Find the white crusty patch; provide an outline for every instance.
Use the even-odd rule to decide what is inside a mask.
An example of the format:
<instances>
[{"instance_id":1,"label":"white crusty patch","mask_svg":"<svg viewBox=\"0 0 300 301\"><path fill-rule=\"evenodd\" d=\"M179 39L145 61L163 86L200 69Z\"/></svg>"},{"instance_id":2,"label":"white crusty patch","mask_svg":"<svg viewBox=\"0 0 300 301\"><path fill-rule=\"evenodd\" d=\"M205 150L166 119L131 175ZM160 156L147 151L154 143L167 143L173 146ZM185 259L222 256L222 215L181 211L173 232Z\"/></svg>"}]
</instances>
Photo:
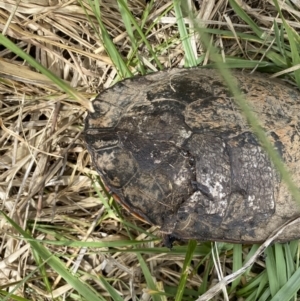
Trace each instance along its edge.
<instances>
[{"instance_id":1,"label":"white crusty patch","mask_svg":"<svg viewBox=\"0 0 300 301\"><path fill-rule=\"evenodd\" d=\"M193 203L197 203L196 207L202 208L204 213L207 214L217 214L220 216L224 216L228 204L226 199L220 200L222 201L211 200L206 196L201 193L200 191L196 191L190 196L189 201L189 202Z\"/></svg>"},{"instance_id":2,"label":"white crusty patch","mask_svg":"<svg viewBox=\"0 0 300 301\"><path fill-rule=\"evenodd\" d=\"M150 154L150 156L153 160L153 163L156 164L160 164L161 163L161 159L153 159L154 157L153 151L154 152L153 150Z\"/></svg>"},{"instance_id":3,"label":"white crusty patch","mask_svg":"<svg viewBox=\"0 0 300 301\"><path fill-rule=\"evenodd\" d=\"M248 206L250 207L254 207L254 202L256 198L255 195L248 195Z\"/></svg>"},{"instance_id":4,"label":"white crusty patch","mask_svg":"<svg viewBox=\"0 0 300 301\"><path fill-rule=\"evenodd\" d=\"M175 175L174 179L174 183L178 186L184 186L185 183L188 175L188 169L183 167L184 168L181 168L179 172Z\"/></svg>"},{"instance_id":5,"label":"white crusty patch","mask_svg":"<svg viewBox=\"0 0 300 301\"><path fill-rule=\"evenodd\" d=\"M220 216L224 216L226 211L227 206L228 204L226 199L225 199L218 201L212 201L208 199L208 202L209 206L205 207L205 213L208 214L216 214Z\"/></svg>"},{"instance_id":6,"label":"white crusty patch","mask_svg":"<svg viewBox=\"0 0 300 301\"><path fill-rule=\"evenodd\" d=\"M192 133L189 129L187 132L187 130L183 128L184 129L181 129L179 130L180 136L186 139L190 137Z\"/></svg>"},{"instance_id":7,"label":"white crusty patch","mask_svg":"<svg viewBox=\"0 0 300 301\"><path fill-rule=\"evenodd\" d=\"M211 179L212 178L208 175L198 180L201 184L207 187L208 191L212 198L212 200L210 199L199 191L195 192L191 199L196 200L201 203L206 214L217 214L220 216L224 216L226 212L226 209L228 205L228 199L227 201L228 196L225 189L223 185L227 180L225 176L220 173L217 178Z\"/></svg>"},{"instance_id":8,"label":"white crusty patch","mask_svg":"<svg viewBox=\"0 0 300 301\"><path fill-rule=\"evenodd\" d=\"M192 132L188 130L184 129L186 128L180 128L182 129L178 129L178 131L179 137L178 135L176 141L174 141L177 147L181 147L183 142L187 139L192 135Z\"/></svg>"},{"instance_id":9,"label":"white crusty patch","mask_svg":"<svg viewBox=\"0 0 300 301\"><path fill-rule=\"evenodd\" d=\"M221 200L226 197L225 189L224 188L222 184L222 182L226 182L226 178L222 175L219 175L219 179L217 182L216 180L212 181L210 177L208 176L203 180L202 181L203 185L204 185L208 188L210 193L213 197L214 198L218 200ZM214 183L214 185L211 185L211 183Z\"/></svg>"},{"instance_id":10,"label":"white crusty patch","mask_svg":"<svg viewBox=\"0 0 300 301\"><path fill-rule=\"evenodd\" d=\"M103 169L112 170L115 168L113 161L115 157L114 152L108 152L110 153L105 152L97 159L99 168L103 170Z\"/></svg>"},{"instance_id":11,"label":"white crusty patch","mask_svg":"<svg viewBox=\"0 0 300 301\"><path fill-rule=\"evenodd\" d=\"M247 199L249 208L252 208L253 212L254 211L260 212L261 210L261 205L262 201L259 197L258 200L255 195L249 195ZM275 205L275 202L273 197L271 197L271 201L270 204L267 205L270 206L270 209L274 209Z\"/></svg>"},{"instance_id":12,"label":"white crusty patch","mask_svg":"<svg viewBox=\"0 0 300 301\"><path fill-rule=\"evenodd\" d=\"M199 191L197 191L193 193L188 200L192 203L198 203L200 199L201 201L203 198L203 196L201 192ZM203 204L204 206L207 204Z\"/></svg>"}]
</instances>

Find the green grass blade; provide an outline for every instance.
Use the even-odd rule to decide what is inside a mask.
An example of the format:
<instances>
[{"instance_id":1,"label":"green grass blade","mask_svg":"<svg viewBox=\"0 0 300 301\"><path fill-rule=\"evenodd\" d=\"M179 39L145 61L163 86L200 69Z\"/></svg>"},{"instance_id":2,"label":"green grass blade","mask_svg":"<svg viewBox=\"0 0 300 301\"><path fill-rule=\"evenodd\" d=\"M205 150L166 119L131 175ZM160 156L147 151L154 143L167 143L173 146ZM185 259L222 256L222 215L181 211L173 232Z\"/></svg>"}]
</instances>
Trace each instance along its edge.
<instances>
[{"instance_id":1,"label":"green grass blade","mask_svg":"<svg viewBox=\"0 0 300 301\"><path fill-rule=\"evenodd\" d=\"M259 299L258 300L259 301L265 301L270 300L271 292L270 293L270 288L267 288L263 293ZM252 300L255 301L258 299L256 299Z\"/></svg>"},{"instance_id":2,"label":"green grass blade","mask_svg":"<svg viewBox=\"0 0 300 301\"><path fill-rule=\"evenodd\" d=\"M260 38L252 34L241 32L235 32L234 35L231 31L222 29L212 28L206 27L201 30L207 34L209 34L218 35L225 39L235 39L235 35L239 38L244 41L255 42L260 43L260 45L264 41Z\"/></svg>"},{"instance_id":3,"label":"green grass blade","mask_svg":"<svg viewBox=\"0 0 300 301\"><path fill-rule=\"evenodd\" d=\"M263 272L254 278L250 280L241 288L237 291L238 296L242 296L243 297L248 295L250 293L248 292L255 291L256 293L258 285L261 283L264 276ZM267 276L265 272L265 276L267 280Z\"/></svg>"},{"instance_id":4,"label":"green grass blade","mask_svg":"<svg viewBox=\"0 0 300 301\"><path fill-rule=\"evenodd\" d=\"M132 17L130 12L127 8L127 0L124 0L123 3L118 0L118 4L121 16L122 16L124 27L125 25L126 31L127 33L132 45L132 48L127 57L131 57L131 53L137 53L137 61L136 59L139 69L140 73L144 75L145 73L145 69L141 59L138 54L137 49L138 49L138 45L137 40L132 29L131 17Z\"/></svg>"},{"instance_id":5,"label":"green grass blade","mask_svg":"<svg viewBox=\"0 0 300 301\"><path fill-rule=\"evenodd\" d=\"M285 30L287 34L291 50L292 58L292 65L294 66L300 64L300 53L299 55L300 49L300 38L296 31L293 30L286 21L282 13L277 0L274 0L275 7L276 7L279 14L283 23ZM298 69L294 71L295 79L298 86L300 87L300 69Z\"/></svg>"},{"instance_id":6,"label":"green grass blade","mask_svg":"<svg viewBox=\"0 0 300 301\"><path fill-rule=\"evenodd\" d=\"M147 283L148 289L152 292L151 296L152 294L153 301L162 301L159 295L156 295L160 292L159 291L155 283L154 282L151 274L146 263L143 258L140 254L136 254L138 259L145 278Z\"/></svg>"},{"instance_id":7,"label":"green grass blade","mask_svg":"<svg viewBox=\"0 0 300 301\"><path fill-rule=\"evenodd\" d=\"M226 66L226 67L231 68L237 68L242 69L240 68L247 69L252 69L256 67L260 68L267 67L273 67L274 65L274 64L269 62L256 60L252 60L250 61L246 59L231 57L225 56ZM208 67L213 67L213 65L209 64L205 66Z\"/></svg>"},{"instance_id":8,"label":"green grass blade","mask_svg":"<svg viewBox=\"0 0 300 301\"><path fill-rule=\"evenodd\" d=\"M292 276L277 293L273 296L272 301L276 301L289 300L300 290L300 280L299 282L300 276L300 268L298 268L294 274Z\"/></svg>"},{"instance_id":9,"label":"green grass blade","mask_svg":"<svg viewBox=\"0 0 300 301\"><path fill-rule=\"evenodd\" d=\"M276 266L276 262L274 254L274 251L272 247L268 247L265 252L266 258L266 268L268 276L270 291L272 296L276 296L275 295L279 290L280 286L279 285L279 281Z\"/></svg>"},{"instance_id":10,"label":"green grass blade","mask_svg":"<svg viewBox=\"0 0 300 301\"><path fill-rule=\"evenodd\" d=\"M44 261L64 279L68 283L80 294L88 300L99 301L105 301L100 295L96 294L92 288L86 283L81 282L79 279L69 272L65 265L60 261L58 257L51 253L44 247L36 241L25 231L5 214L1 210L0 212L9 223L26 239L28 239L28 241L31 246L37 253L41 258Z\"/></svg>"},{"instance_id":11,"label":"green grass blade","mask_svg":"<svg viewBox=\"0 0 300 301\"><path fill-rule=\"evenodd\" d=\"M157 239L155 240L139 241L130 240L110 241L105 242L105 241L101 242L101 241L97 242L83 241L76 241L66 240L64 239L59 241L51 240L42 240L28 239L24 239L29 242L31 241L35 241L42 244L46 244L58 246L78 247L78 248L82 247L93 248L121 248L138 245L143 244L141 243L146 242L148 243L152 241L157 241Z\"/></svg>"},{"instance_id":12,"label":"green grass blade","mask_svg":"<svg viewBox=\"0 0 300 301\"><path fill-rule=\"evenodd\" d=\"M85 100L83 96L64 81L58 77L49 70L43 66L28 54L21 49L7 38L3 35L0 32L0 44L1 44L26 61L33 67L40 72L46 76L52 81L62 90L79 103L81 104L90 111L93 111L92 105L89 101Z\"/></svg>"},{"instance_id":13,"label":"green grass blade","mask_svg":"<svg viewBox=\"0 0 300 301\"><path fill-rule=\"evenodd\" d=\"M0 289L0 295L1 301L13 301L11 300L16 301L33 301L26 298L23 298L23 297L11 294L11 292L8 292ZM10 299L7 299L8 298Z\"/></svg>"},{"instance_id":14,"label":"green grass blade","mask_svg":"<svg viewBox=\"0 0 300 301\"><path fill-rule=\"evenodd\" d=\"M263 296L266 290L268 292L267 295L268 297L270 294L270 290L268 286L269 285L268 276L266 270L265 270L259 275L263 275L262 276L260 279L260 283L259 281L258 287L256 291L256 295L254 300L258 300L258 298L261 294Z\"/></svg>"},{"instance_id":15,"label":"green grass blade","mask_svg":"<svg viewBox=\"0 0 300 301\"><path fill-rule=\"evenodd\" d=\"M181 4L181 0L173 0L175 13L178 26L179 33L181 38L182 46L184 50L185 58L185 67L193 67L197 66L197 59L194 54L191 43L190 38L188 34L187 28L185 23L184 20L180 4Z\"/></svg>"},{"instance_id":16,"label":"green grass blade","mask_svg":"<svg viewBox=\"0 0 300 301\"><path fill-rule=\"evenodd\" d=\"M276 44L279 50L279 52L284 58L285 56L285 50L284 35L282 26L280 24L280 29L278 25L278 24L275 19L273 24L275 36Z\"/></svg>"},{"instance_id":17,"label":"green grass blade","mask_svg":"<svg viewBox=\"0 0 300 301\"><path fill-rule=\"evenodd\" d=\"M263 39L264 34L265 34L263 30L261 30L259 26L250 18L240 6L241 5L237 4L235 0L229 0L229 2L231 6L239 17L243 19L251 28L256 34L259 38Z\"/></svg>"},{"instance_id":18,"label":"green grass blade","mask_svg":"<svg viewBox=\"0 0 300 301\"><path fill-rule=\"evenodd\" d=\"M263 293L268 283L268 276L265 270L253 278L242 288L237 291L237 295L240 296L244 297L248 296L251 301L250 295L252 297L254 292L254 299L251 300L257 300L258 300L259 296Z\"/></svg>"},{"instance_id":19,"label":"green grass blade","mask_svg":"<svg viewBox=\"0 0 300 301\"><path fill-rule=\"evenodd\" d=\"M51 291L51 287L50 283L48 279L48 275L46 270L45 265L43 261L38 254L33 248L32 250L33 256L36 262L39 269L40 274L42 278L46 289L49 294Z\"/></svg>"},{"instance_id":20,"label":"green grass blade","mask_svg":"<svg viewBox=\"0 0 300 301\"><path fill-rule=\"evenodd\" d=\"M211 256L208 256L211 258L207 258L205 265L204 275L202 275L202 282L198 290L199 295L200 295L204 294L208 289L209 287L209 278L211 271L211 270L214 265L213 260L212 261Z\"/></svg>"},{"instance_id":21,"label":"green grass blade","mask_svg":"<svg viewBox=\"0 0 300 301\"><path fill-rule=\"evenodd\" d=\"M233 246L233 267L232 272L234 272L242 268L242 246L241 244L237 244ZM240 282L241 276L239 277L233 281L231 287L230 291L232 291L238 286Z\"/></svg>"},{"instance_id":22,"label":"green grass blade","mask_svg":"<svg viewBox=\"0 0 300 301\"><path fill-rule=\"evenodd\" d=\"M1 301L20 300L28 300L21 297L14 295L14 292L17 291L23 287L31 277L34 277L38 271L43 265L44 267L44 263L41 264L34 269L28 274L20 281L17 281L14 283L9 282L5 285L2 284L1 287L0 292L0 299ZM11 285L13 288L14 289L10 289L9 292L5 292L2 290L1 289L6 289L10 287ZM50 289L49 293L51 291Z\"/></svg>"},{"instance_id":23,"label":"green grass blade","mask_svg":"<svg viewBox=\"0 0 300 301\"><path fill-rule=\"evenodd\" d=\"M256 298L256 292L255 291L251 293L250 292L250 296L249 294L245 299L241 299L245 301L250 301L259 300L257 299Z\"/></svg>"},{"instance_id":24,"label":"green grass blade","mask_svg":"<svg viewBox=\"0 0 300 301\"><path fill-rule=\"evenodd\" d=\"M120 78L122 79L134 76L133 75L130 70L127 66L110 37L107 31L105 26L102 21L100 7L98 1L88 0L90 7L93 12L95 17L96 17L99 28L98 30L91 19L91 18L87 12L85 7L82 2L82 0L79 0L82 8L85 12L86 16L93 27L96 33L98 33L98 37L102 44L106 52L111 59L113 64L116 68Z\"/></svg>"},{"instance_id":25,"label":"green grass blade","mask_svg":"<svg viewBox=\"0 0 300 301\"><path fill-rule=\"evenodd\" d=\"M257 250L258 250L259 246L258 244L253 244L255 245L252 245L250 250L246 256L243 263L244 264L249 261L250 258L254 255Z\"/></svg>"},{"instance_id":26,"label":"green grass blade","mask_svg":"<svg viewBox=\"0 0 300 301\"><path fill-rule=\"evenodd\" d=\"M292 258L295 258L293 257L297 256L296 258L298 261L298 257L297 255L299 251L299 246L300 240L294 240L296 241L291 241L289 244L289 249L291 253Z\"/></svg>"},{"instance_id":27,"label":"green grass blade","mask_svg":"<svg viewBox=\"0 0 300 301\"><path fill-rule=\"evenodd\" d=\"M295 271L295 264L293 259L294 257L292 253L292 248L291 250L290 244L284 244L285 261L286 265L286 274L288 279L290 278Z\"/></svg>"},{"instance_id":28,"label":"green grass blade","mask_svg":"<svg viewBox=\"0 0 300 301\"><path fill-rule=\"evenodd\" d=\"M115 301L124 301L123 299L113 287L108 283L104 277L100 276L99 275L99 279L102 284L110 295L111 298Z\"/></svg>"},{"instance_id":29,"label":"green grass blade","mask_svg":"<svg viewBox=\"0 0 300 301\"><path fill-rule=\"evenodd\" d=\"M159 69L163 69L163 67L160 62L157 56L153 50L151 45L144 34L142 30L136 21L135 17L133 16L126 5L124 0L118 0L119 3L122 7L124 12L126 12L126 14L129 19L136 29L142 40L145 44L147 48L151 54L156 63L159 68Z\"/></svg>"},{"instance_id":30,"label":"green grass blade","mask_svg":"<svg viewBox=\"0 0 300 301\"><path fill-rule=\"evenodd\" d=\"M144 27L148 19L149 14L153 7L153 0L151 0L145 8L142 15L141 20L141 28L145 28Z\"/></svg>"},{"instance_id":31,"label":"green grass blade","mask_svg":"<svg viewBox=\"0 0 300 301\"><path fill-rule=\"evenodd\" d=\"M128 77L132 77L133 75L121 56L118 51L110 37L106 29L106 28L101 19L100 12L97 13L99 14L96 14L101 33L101 34L103 45L107 53L111 59L118 72L119 76L123 79Z\"/></svg>"},{"instance_id":32,"label":"green grass blade","mask_svg":"<svg viewBox=\"0 0 300 301\"><path fill-rule=\"evenodd\" d=\"M178 288L175 299L175 301L181 301L183 296L184 290L186 286L186 282L189 275L190 264L194 254L197 243L195 240L190 240L188 244L188 247L185 259L183 266L181 275L179 283Z\"/></svg>"},{"instance_id":33,"label":"green grass blade","mask_svg":"<svg viewBox=\"0 0 300 301\"><path fill-rule=\"evenodd\" d=\"M286 263L286 259L284 255L284 246L285 245L276 243L274 246L275 256L276 267L276 271L279 287L281 287L285 284L287 280L287 276L286 272L287 270Z\"/></svg>"},{"instance_id":34,"label":"green grass blade","mask_svg":"<svg viewBox=\"0 0 300 301\"><path fill-rule=\"evenodd\" d=\"M266 52L263 50L256 51L262 54L267 58L274 63L275 66L285 68L287 67L287 57L281 55L276 52L277 51L270 50L267 52Z\"/></svg>"}]
</instances>

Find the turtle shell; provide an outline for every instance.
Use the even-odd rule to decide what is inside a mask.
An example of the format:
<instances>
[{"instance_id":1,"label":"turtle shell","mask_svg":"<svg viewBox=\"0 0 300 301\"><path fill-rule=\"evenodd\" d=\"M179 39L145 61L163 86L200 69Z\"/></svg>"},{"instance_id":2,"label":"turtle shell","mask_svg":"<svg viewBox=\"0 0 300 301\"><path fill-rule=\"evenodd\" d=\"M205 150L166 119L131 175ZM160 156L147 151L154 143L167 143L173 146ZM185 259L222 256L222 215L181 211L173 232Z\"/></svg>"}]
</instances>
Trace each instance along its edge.
<instances>
[{"instance_id":1,"label":"turtle shell","mask_svg":"<svg viewBox=\"0 0 300 301\"><path fill-rule=\"evenodd\" d=\"M85 124L85 140L95 166L105 184L116 199L133 214L153 225L159 226L162 232L176 239L190 239L252 243L264 241L272 232L288 221L300 216L300 211L270 160L253 133L243 114L237 106L217 70L196 68L193 69L176 69L124 80L99 94L93 103L95 112L88 114ZM298 90L279 80L272 80L258 73L251 74L234 71L233 77L248 103L258 118L262 127L293 175L296 182L300 179L299 125L300 117L300 94ZM288 228L278 237L279 242L300 238L299 224Z\"/></svg>"}]
</instances>

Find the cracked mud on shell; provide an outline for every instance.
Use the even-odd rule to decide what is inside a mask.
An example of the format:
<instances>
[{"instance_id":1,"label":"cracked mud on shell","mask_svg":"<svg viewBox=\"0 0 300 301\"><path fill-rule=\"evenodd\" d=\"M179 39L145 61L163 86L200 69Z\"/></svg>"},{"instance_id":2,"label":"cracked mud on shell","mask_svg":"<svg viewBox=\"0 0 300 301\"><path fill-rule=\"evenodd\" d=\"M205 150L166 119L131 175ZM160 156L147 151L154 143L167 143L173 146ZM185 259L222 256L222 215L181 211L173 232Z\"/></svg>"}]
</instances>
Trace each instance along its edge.
<instances>
[{"instance_id":1,"label":"cracked mud on shell","mask_svg":"<svg viewBox=\"0 0 300 301\"><path fill-rule=\"evenodd\" d=\"M85 140L95 166L105 184L121 204L132 213L151 224L160 226L162 232L176 239L189 239L253 243L263 241L276 229L286 222L300 216L300 211L282 182L267 154L260 145L248 124L216 70L195 68L193 69L175 69L125 80L99 94L93 104L96 112L87 114L85 128ZM300 178L299 132L300 92L283 81L267 79L267 76L258 73L250 74L234 71L233 75L246 100L258 118L262 127L294 177L296 183ZM279 238L279 242L300 238L299 224L288 229Z\"/></svg>"}]
</instances>

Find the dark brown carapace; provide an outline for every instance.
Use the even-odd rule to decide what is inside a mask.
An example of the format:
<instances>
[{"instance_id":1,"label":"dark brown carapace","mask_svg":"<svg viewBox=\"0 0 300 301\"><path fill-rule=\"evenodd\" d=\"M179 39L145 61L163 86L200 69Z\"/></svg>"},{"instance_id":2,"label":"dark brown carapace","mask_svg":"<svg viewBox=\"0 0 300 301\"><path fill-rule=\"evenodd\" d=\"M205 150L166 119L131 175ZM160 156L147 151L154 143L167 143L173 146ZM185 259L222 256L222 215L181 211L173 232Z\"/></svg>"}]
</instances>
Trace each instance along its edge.
<instances>
[{"instance_id":1,"label":"dark brown carapace","mask_svg":"<svg viewBox=\"0 0 300 301\"><path fill-rule=\"evenodd\" d=\"M247 122L216 70L196 69L177 69L125 80L102 92L93 103L95 112L88 115L85 126L85 140L95 166L105 184L121 203L134 214L151 224L160 226L161 231L177 239L194 239L253 243L265 240L272 232L286 222L300 216L300 212L280 178L268 156L258 142ZM295 178L300 180L300 153L299 149L300 94L298 90L281 81L267 79L267 75L233 72L234 78L251 108L255 113L267 135ZM280 242L300 237L300 231L297 225L287 229L279 237Z\"/></svg>"}]
</instances>

